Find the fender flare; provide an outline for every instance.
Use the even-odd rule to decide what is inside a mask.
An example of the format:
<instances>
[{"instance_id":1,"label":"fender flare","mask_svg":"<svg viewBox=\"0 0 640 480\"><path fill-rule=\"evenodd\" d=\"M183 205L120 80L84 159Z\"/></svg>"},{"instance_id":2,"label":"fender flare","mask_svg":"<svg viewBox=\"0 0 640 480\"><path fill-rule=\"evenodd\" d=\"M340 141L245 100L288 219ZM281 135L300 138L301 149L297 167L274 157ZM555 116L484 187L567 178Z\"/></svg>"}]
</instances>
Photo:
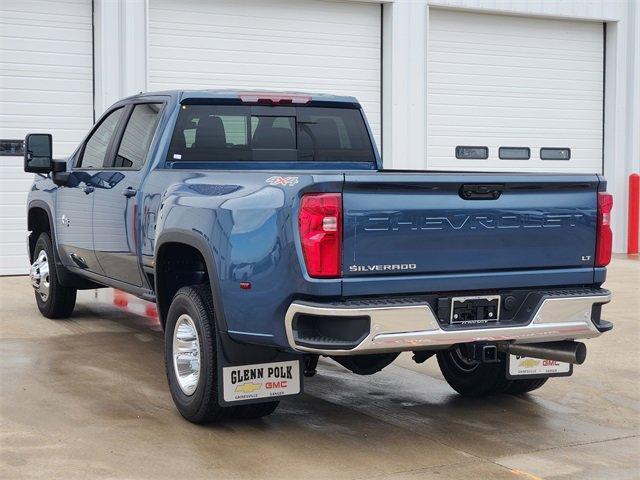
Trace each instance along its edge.
<instances>
[{"instance_id":1,"label":"fender flare","mask_svg":"<svg viewBox=\"0 0 640 480\"><path fill-rule=\"evenodd\" d=\"M216 318L215 326L216 330L216 340L218 344L219 391L222 392L222 367L228 365L241 365L255 363L264 363L277 361L283 354L276 348L240 343L231 338L228 332L228 327L222 306L222 297L220 292L216 265L211 246L207 240L200 234L196 232L187 232L177 229L164 230L157 239L154 251L154 259L158 258L157 254L162 246L168 243L181 243L194 248L203 256L209 278ZM156 302L158 302L158 296L157 273L155 276ZM298 358L289 354L285 359ZM160 319L162 324L164 330L164 319ZM219 401L224 401L219 393Z\"/></svg>"},{"instance_id":2,"label":"fender flare","mask_svg":"<svg viewBox=\"0 0 640 480\"><path fill-rule=\"evenodd\" d=\"M162 232L156 242L154 252L154 259L158 259L158 253L163 245L170 243L175 243L184 244L194 248L199 252L204 260L207 270L216 316L219 331L228 332L227 324L222 305L222 300L218 280L217 270L211 247L205 238L195 232L186 232L180 229L170 229ZM156 298L158 295L158 276L156 272L154 276L154 288L156 292ZM164 319L161 320L164 327Z\"/></svg>"},{"instance_id":3,"label":"fender flare","mask_svg":"<svg viewBox=\"0 0 640 480\"><path fill-rule=\"evenodd\" d=\"M68 274L60 259L55 231L55 222L49 204L42 200L36 199L28 202L27 215L27 221L31 210L37 208L43 209L48 217L51 240L53 248L56 273L58 280L61 284L65 285L65 280L67 280Z\"/></svg>"},{"instance_id":4,"label":"fender flare","mask_svg":"<svg viewBox=\"0 0 640 480\"><path fill-rule=\"evenodd\" d=\"M51 208L48 203L40 199L35 199L28 203L27 213L36 208L44 210L49 219L50 235L53 249L54 259L54 266L57 278L59 283L64 286L81 289L102 288L103 285L93 282L78 275L68 270L61 261L55 231L56 226L52 213Z\"/></svg>"}]
</instances>

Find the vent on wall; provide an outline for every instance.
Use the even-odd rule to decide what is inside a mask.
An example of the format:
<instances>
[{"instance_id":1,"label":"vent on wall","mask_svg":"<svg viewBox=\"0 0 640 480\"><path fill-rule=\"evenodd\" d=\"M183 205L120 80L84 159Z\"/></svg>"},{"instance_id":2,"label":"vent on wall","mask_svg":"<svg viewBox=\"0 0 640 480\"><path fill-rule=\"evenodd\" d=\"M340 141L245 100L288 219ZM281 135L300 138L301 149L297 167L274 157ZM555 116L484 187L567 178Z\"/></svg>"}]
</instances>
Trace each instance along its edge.
<instances>
[{"instance_id":1,"label":"vent on wall","mask_svg":"<svg viewBox=\"0 0 640 480\"><path fill-rule=\"evenodd\" d=\"M571 150L568 148L540 148L540 160L570 160L571 156Z\"/></svg>"},{"instance_id":2,"label":"vent on wall","mask_svg":"<svg viewBox=\"0 0 640 480\"><path fill-rule=\"evenodd\" d=\"M455 154L457 159L488 159L488 147L484 146L456 146L455 150Z\"/></svg>"},{"instance_id":3,"label":"vent on wall","mask_svg":"<svg viewBox=\"0 0 640 480\"><path fill-rule=\"evenodd\" d=\"M530 159L530 147L499 147L499 159L518 160L526 160Z\"/></svg>"}]
</instances>

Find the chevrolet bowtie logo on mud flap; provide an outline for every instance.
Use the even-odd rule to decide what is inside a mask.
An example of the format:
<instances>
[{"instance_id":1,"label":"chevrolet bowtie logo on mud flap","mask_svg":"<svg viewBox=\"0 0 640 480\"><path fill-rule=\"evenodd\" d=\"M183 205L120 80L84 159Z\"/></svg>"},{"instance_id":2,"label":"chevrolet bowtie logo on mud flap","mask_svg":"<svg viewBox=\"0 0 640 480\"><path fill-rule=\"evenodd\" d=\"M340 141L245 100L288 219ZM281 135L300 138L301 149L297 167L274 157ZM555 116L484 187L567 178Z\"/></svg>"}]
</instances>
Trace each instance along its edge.
<instances>
[{"instance_id":1,"label":"chevrolet bowtie logo on mud flap","mask_svg":"<svg viewBox=\"0 0 640 480\"><path fill-rule=\"evenodd\" d=\"M249 382L236 386L235 388L235 392L244 393L251 393L255 391L260 389L263 385L260 383L253 383Z\"/></svg>"},{"instance_id":2,"label":"chevrolet bowtie logo on mud flap","mask_svg":"<svg viewBox=\"0 0 640 480\"><path fill-rule=\"evenodd\" d=\"M519 362L519 366L523 368L532 368L537 366L540 364L540 360L535 359L531 358L525 358Z\"/></svg>"},{"instance_id":3,"label":"chevrolet bowtie logo on mud flap","mask_svg":"<svg viewBox=\"0 0 640 480\"><path fill-rule=\"evenodd\" d=\"M575 227L584 216L583 214L553 214L549 213L531 214L489 214L457 215L449 217L443 216L409 215L370 216L363 221L363 231L368 231L449 230L502 229L537 228L546 228Z\"/></svg>"}]
</instances>

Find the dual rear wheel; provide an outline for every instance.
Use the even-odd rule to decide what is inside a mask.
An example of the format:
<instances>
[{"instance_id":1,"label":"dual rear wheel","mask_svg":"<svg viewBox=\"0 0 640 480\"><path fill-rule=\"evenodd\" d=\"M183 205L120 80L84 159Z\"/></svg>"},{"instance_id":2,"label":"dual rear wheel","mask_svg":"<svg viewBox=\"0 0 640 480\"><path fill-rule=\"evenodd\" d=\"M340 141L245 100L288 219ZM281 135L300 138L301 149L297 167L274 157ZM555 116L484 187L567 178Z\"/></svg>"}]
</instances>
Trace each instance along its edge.
<instances>
[{"instance_id":1,"label":"dual rear wheel","mask_svg":"<svg viewBox=\"0 0 640 480\"><path fill-rule=\"evenodd\" d=\"M174 296L168 312L165 328L165 358L166 372L171 394L176 407L184 418L194 423L210 423L232 418L239 419L249 419L263 417L274 412L280 402L272 401L227 407L220 406L218 402L218 377L216 327L216 318L209 284L182 287Z\"/></svg>"},{"instance_id":2,"label":"dual rear wheel","mask_svg":"<svg viewBox=\"0 0 640 480\"><path fill-rule=\"evenodd\" d=\"M471 397L482 397L503 394L523 394L538 389L547 382L548 378L534 379L523 379L513 380L507 379L505 364L507 360L507 355L499 351L498 362L492 363L481 363L473 359L465 345L457 345L449 349L437 352L437 360L441 371L448 384L461 395Z\"/></svg>"}]
</instances>

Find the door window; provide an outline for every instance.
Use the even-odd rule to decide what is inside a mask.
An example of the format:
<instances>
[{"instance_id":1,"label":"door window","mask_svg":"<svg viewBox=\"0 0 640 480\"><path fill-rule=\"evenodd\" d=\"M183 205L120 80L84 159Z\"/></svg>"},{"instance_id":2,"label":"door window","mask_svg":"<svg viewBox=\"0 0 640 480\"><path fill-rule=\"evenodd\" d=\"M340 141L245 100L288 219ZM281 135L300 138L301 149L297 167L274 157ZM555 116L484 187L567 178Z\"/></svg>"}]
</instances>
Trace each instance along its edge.
<instances>
[{"instance_id":1,"label":"door window","mask_svg":"<svg viewBox=\"0 0 640 480\"><path fill-rule=\"evenodd\" d=\"M144 165L149 147L154 134L162 104L156 103L136 104L125 129L116 157L114 167L116 168L139 169Z\"/></svg>"},{"instance_id":2,"label":"door window","mask_svg":"<svg viewBox=\"0 0 640 480\"><path fill-rule=\"evenodd\" d=\"M108 115L94 131L86 143L81 157L75 168L102 168L109 145L123 112L123 108L119 108Z\"/></svg>"}]
</instances>

